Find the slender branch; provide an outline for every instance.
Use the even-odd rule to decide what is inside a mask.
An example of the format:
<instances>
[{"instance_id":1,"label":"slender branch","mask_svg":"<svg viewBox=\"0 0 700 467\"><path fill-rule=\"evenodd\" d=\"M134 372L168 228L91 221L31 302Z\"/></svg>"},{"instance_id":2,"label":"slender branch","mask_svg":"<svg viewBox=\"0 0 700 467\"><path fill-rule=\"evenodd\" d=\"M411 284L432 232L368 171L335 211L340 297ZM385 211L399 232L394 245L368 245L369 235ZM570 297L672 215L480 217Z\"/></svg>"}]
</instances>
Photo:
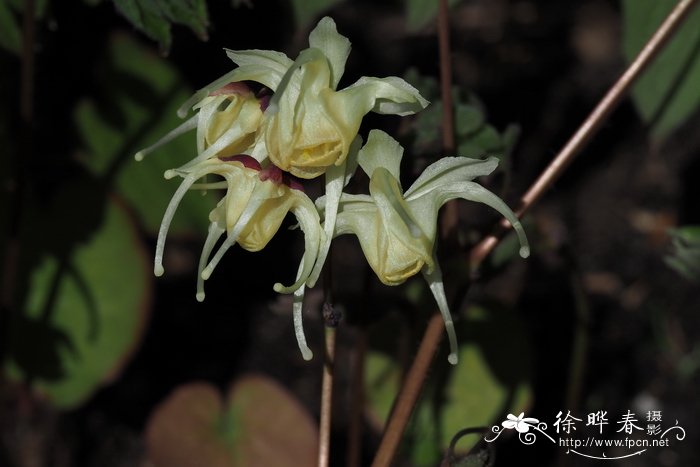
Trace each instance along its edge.
<instances>
[{"instance_id":1,"label":"slender branch","mask_svg":"<svg viewBox=\"0 0 700 467\"><path fill-rule=\"evenodd\" d=\"M548 166L522 197L520 206L516 213L520 217L535 203L540 199L547 189L551 187L573 160L593 137L642 73L651 63L696 4L698 0L681 0L672 11L629 66ZM498 235L494 234L487 237L472 249L470 260L473 269L478 266L498 243ZM501 231L511 225L504 220L501 224Z\"/></svg>"},{"instance_id":2,"label":"slender branch","mask_svg":"<svg viewBox=\"0 0 700 467\"><path fill-rule=\"evenodd\" d=\"M423 385L426 375L443 336L443 321L439 312L435 312L430 319L417 355L408 373L404 383L398 395L372 466L381 467L390 465L394 457ZM440 65L441 96L443 108L442 117L442 139L443 151L448 155L453 155L455 148L454 123L454 114L452 102L452 74L450 52L448 6L447 0L439 0L438 23L438 34ZM454 200L447 203L441 217L441 235L445 245L448 249L457 247L456 235L458 223L458 206Z\"/></svg>"},{"instance_id":3,"label":"slender branch","mask_svg":"<svg viewBox=\"0 0 700 467\"><path fill-rule=\"evenodd\" d=\"M335 327L325 326L325 347L324 364L322 384L321 405L320 428L318 464L319 467L328 467L330 464L330 442L331 422L332 404L333 382L333 372L335 361L335 340L336 332Z\"/></svg>"},{"instance_id":4,"label":"slender branch","mask_svg":"<svg viewBox=\"0 0 700 467\"><path fill-rule=\"evenodd\" d=\"M421 390L434 356L438 349L444 333L444 323L439 313L435 313L430 318L416 356L399 393L391 415L389 419L377 453L371 467L388 467L392 462Z\"/></svg>"},{"instance_id":5,"label":"slender branch","mask_svg":"<svg viewBox=\"0 0 700 467\"><path fill-rule=\"evenodd\" d=\"M520 216L530 207L540 199L543 194L557 179L573 159L590 140L635 81L651 62L687 16L697 0L681 0L654 34L627 69L542 174L522 198L521 207L516 213ZM399 394L372 467L388 467L392 461L419 394L434 355L443 336L441 319L437 315L433 315L423 337L418 353L409 372L404 385ZM499 242L499 237L494 235L486 238L472 249L470 259L473 268L477 267ZM505 221L501 226L508 227Z\"/></svg>"},{"instance_id":6,"label":"slender branch","mask_svg":"<svg viewBox=\"0 0 700 467\"><path fill-rule=\"evenodd\" d=\"M323 285L324 301L322 311L322 316L324 324L324 355L323 366L320 421L319 426L320 431L319 440L318 467L328 467L330 463L330 450L333 380L333 376L335 364L335 352L336 330L342 316L333 306L333 276L332 272L333 247L329 251L324 271Z\"/></svg>"},{"instance_id":7,"label":"slender branch","mask_svg":"<svg viewBox=\"0 0 700 467\"><path fill-rule=\"evenodd\" d=\"M445 155L453 156L455 151L454 112L452 101L452 71L449 32L448 0L439 0L438 23L438 39L440 67L440 83L442 106L442 117L441 121L442 131L442 148ZM453 200L446 204L441 217L441 230L443 238L449 246L457 247L456 236L458 221L458 204Z\"/></svg>"},{"instance_id":8,"label":"slender branch","mask_svg":"<svg viewBox=\"0 0 700 467\"><path fill-rule=\"evenodd\" d=\"M365 398L364 391L364 379L365 363L367 347L367 334L364 327L359 327L358 333L352 366L352 380L349 419L347 462L347 467L360 467L362 454L363 412Z\"/></svg>"}]
</instances>

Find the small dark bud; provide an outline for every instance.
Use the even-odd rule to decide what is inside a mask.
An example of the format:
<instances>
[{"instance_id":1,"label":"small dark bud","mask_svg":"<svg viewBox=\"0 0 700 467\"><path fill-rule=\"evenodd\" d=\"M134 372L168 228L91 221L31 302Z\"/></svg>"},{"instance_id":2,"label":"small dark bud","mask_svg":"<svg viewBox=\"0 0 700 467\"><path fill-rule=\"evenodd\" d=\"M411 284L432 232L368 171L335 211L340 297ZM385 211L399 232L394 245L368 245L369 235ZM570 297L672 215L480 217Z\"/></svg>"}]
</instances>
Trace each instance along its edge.
<instances>
[{"instance_id":1,"label":"small dark bud","mask_svg":"<svg viewBox=\"0 0 700 467\"><path fill-rule=\"evenodd\" d=\"M336 328L339 324L342 318L342 312L336 309L331 303L325 302L322 309L322 313L325 324L327 327Z\"/></svg>"}]
</instances>

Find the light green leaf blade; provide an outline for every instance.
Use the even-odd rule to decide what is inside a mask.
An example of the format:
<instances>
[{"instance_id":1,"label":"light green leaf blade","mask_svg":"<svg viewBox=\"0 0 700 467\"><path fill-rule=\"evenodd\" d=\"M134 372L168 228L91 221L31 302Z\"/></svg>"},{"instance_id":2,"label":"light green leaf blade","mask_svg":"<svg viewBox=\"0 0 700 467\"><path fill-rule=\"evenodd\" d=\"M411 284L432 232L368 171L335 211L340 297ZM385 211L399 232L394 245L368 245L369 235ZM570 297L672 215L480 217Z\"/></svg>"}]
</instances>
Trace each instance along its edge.
<instances>
[{"instance_id":1,"label":"light green leaf blade","mask_svg":"<svg viewBox=\"0 0 700 467\"><path fill-rule=\"evenodd\" d=\"M690 15L651 65L640 78L633 88L632 97L644 121L651 125L652 137L662 140L700 108L700 19L700 8L695 8ZM678 2L669 0L623 0L624 31L623 36L623 51L627 61L631 62L668 14Z\"/></svg>"},{"instance_id":2,"label":"light green leaf blade","mask_svg":"<svg viewBox=\"0 0 700 467\"><path fill-rule=\"evenodd\" d=\"M504 410L510 413L519 413L526 410L532 396L531 382L532 368L531 344L527 337L523 323L511 310L489 310L473 306L468 312L469 318L458 324L457 331L460 344L458 365L449 368L450 373L446 385L438 387L430 380L415 410L408 436L412 440L406 448L416 466L432 466L438 464L442 452L447 449L453 437L462 429L497 424ZM365 373L365 389L371 418L380 428L386 420L400 385L400 369L394 361L385 355L369 351ZM460 441L457 446L457 453L465 453L478 441L478 437L470 436ZM440 406L434 405L436 400L444 401Z\"/></svg>"},{"instance_id":3,"label":"light green leaf blade","mask_svg":"<svg viewBox=\"0 0 700 467\"><path fill-rule=\"evenodd\" d=\"M127 20L153 40L157 41L164 52L168 51L172 42L171 23L186 25L202 40L207 40L207 30L209 23L208 14L205 0L113 0L117 9Z\"/></svg>"},{"instance_id":4,"label":"light green leaf blade","mask_svg":"<svg viewBox=\"0 0 700 467\"><path fill-rule=\"evenodd\" d=\"M158 7L150 1L130 0L113 0L118 11L130 22L138 29L154 40L158 42L163 51L169 50L172 39L170 28L170 24L162 15Z\"/></svg>"},{"instance_id":5,"label":"light green leaf blade","mask_svg":"<svg viewBox=\"0 0 700 467\"><path fill-rule=\"evenodd\" d=\"M46 257L31 274L28 294L21 319L14 320L11 330L11 358L6 368L7 374L14 379L30 379L35 389L46 396L54 406L65 409L74 408L86 400L103 384L116 376L121 370L141 338L150 304L151 282L150 269L143 246L128 215L122 206L112 201L107 205L102 224L96 232L68 258L61 260L54 256ZM54 366L49 372L32 365ZM47 358L37 359L36 354Z\"/></svg>"},{"instance_id":6,"label":"light green leaf blade","mask_svg":"<svg viewBox=\"0 0 700 467\"><path fill-rule=\"evenodd\" d=\"M85 148L79 159L96 175L113 179L118 193L124 197L135 210L145 229L152 233L156 233L169 201L177 186L177 180L165 181L162 176L165 170L182 165L197 155L194 131L184 135L152 153L142 162L136 162L132 155L138 150L152 144L169 131L183 122L176 115L177 107L191 94L176 71L165 61L125 36L117 36L112 40L103 72L104 76L102 94L109 97L101 103L86 99L79 104L73 117ZM212 194L190 193L182 202L171 226L171 233L205 232L208 224L208 214L215 205L216 197Z\"/></svg>"}]
</instances>

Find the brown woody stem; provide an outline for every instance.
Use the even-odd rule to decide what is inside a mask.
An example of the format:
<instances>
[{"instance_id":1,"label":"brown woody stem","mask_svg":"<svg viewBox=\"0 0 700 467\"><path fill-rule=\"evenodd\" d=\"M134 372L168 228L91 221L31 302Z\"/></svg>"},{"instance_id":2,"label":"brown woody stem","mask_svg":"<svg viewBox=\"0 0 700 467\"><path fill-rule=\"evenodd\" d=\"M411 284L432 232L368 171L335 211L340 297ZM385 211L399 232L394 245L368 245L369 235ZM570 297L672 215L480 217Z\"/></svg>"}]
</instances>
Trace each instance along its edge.
<instances>
[{"instance_id":1,"label":"brown woody stem","mask_svg":"<svg viewBox=\"0 0 700 467\"><path fill-rule=\"evenodd\" d=\"M632 62L574 134L522 197L519 209L515 212L519 218L535 203L539 200L547 189L553 185L573 160L593 137L642 73L651 63L696 4L698 0L681 0L671 12ZM472 268L476 268L498 243L498 235L494 234L485 238L471 250L470 261ZM501 223L502 230L510 225L506 220Z\"/></svg>"},{"instance_id":2,"label":"brown woody stem","mask_svg":"<svg viewBox=\"0 0 700 467\"><path fill-rule=\"evenodd\" d=\"M336 332L335 328L326 326L325 329L325 343L324 362L322 384L320 426L319 449L319 459L318 463L319 467L328 467L330 464L330 443L331 423L333 384L333 372L335 356L335 340Z\"/></svg>"}]
</instances>

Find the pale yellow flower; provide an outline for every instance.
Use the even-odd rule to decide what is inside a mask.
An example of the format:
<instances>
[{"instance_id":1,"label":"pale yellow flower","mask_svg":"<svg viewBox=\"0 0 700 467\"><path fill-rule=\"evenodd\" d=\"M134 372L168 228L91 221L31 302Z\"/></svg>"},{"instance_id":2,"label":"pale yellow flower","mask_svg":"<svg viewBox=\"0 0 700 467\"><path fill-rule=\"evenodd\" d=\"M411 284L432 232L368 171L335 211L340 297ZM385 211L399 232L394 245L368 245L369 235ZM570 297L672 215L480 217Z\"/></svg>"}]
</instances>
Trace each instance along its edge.
<instances>
[{"instance_id":1,"label":"pale yellow flower","mask_svg":"<svg viewBox=\"0 0 700 467\"><path fill-rule=\"evenodd\" d=\"M449 157L441 159L428 167L404 194L400 184L399 169L403 150L399 144L385 133L373 129L365 146L358 152L358 163L370 178L369 195L355 195L343 193L340 198L334 235L353 234L357 236L366 259L380 280L387 285L398 285L419 272L423 273L435 298L444 319L450 342L451 351L449 359L452 364L457 363L457 342L453 324L445 296L440 268L435 257L438 212L441 206L450 199L459 198L483 203L496 209L510 221L519 237L521 244L521 257L529 256L529 248L522 226L510 209L494 194L472 181L475 177L489 174L497 167L497 159L478 160L461 157ZM320 209L325 208L325 197L316 202Z\"/></svg>"},{"instance_id":2,"label":"pale yellow flower","mask_svg":"<svg viewBox=\"0 0 700 467\"><path fill-rule=\"evenodd\" d=\"M320 224L319 215L313 203L302 190L300 185L273 165L263 168L257 160L244 154L203 160L190 168L167 171L165 177L182 176L183 180L172 198L164 216L158 235L155 259L154 272L158 277L164 273L162 262L165 242L170 223L181 200L189 189L225 190L225 194L210 214L209 232L200 256L196 297L200 301L204 300L204 281L208 279L228 249L237 243L244 249L254 252L263 249L279 229L288 212L294 213L305 236L305 250L295 282L288 287L276 282L273 289L280 293L294 293L296 302L294 314L295 328L300 348L305 359L310 359L312 355L306 343L301 324L301 301L303 297L304 285L308 280L319 253L320 246L325 236ZM209 175L219 176L224 180L196 184L199 179ZM225 239L211 259L211 255L217 242L225 234Z\"/></svg>"},{"instance_id":3,"label":"pale yellow flower","mask_svg":"<svg viewBox=\"0 0 700 467\"><path fill-rule=\"evenodd\" d=\"M261 123L263 114L263 109L267 104L267 98L259 99L255 96L246 84L241 82L230 82L212 90L192 107L198 111L189 120L170 132L153 145L138 152L134 157L140 161L147 154L182 134L195 128L197 132L197 156L179 169L183 170L194 166L200 162L207 159L255 152L257 133Z\"/></svg>"},{"instance_id":4,"label":"pale yellow flower","mask_svg":"<svg viewBox=\"0 0 700 467\"><path fill-rule=\"evenodd\" d=\"M264 50L227 51L228 55L239 67L197 92L181 109L181 115L215 89L233 81L255 81L274 91L270 105L264 113L261 134L265 149L258 145L250 154L260 160L262 154L283 170L302 178L313 178L325 173L329 166L340 166L344 161L355 138L364 115L371 111L383 114L409 115L424 108L428 103L417 90L400 78L394 77L381 78L363 77L343 90L337 90L350 50L350 41L337 32L335 22L326 16L309 35L309 47L301 52L295 62L280 52Z\"/></svg>"}]
</instances>

